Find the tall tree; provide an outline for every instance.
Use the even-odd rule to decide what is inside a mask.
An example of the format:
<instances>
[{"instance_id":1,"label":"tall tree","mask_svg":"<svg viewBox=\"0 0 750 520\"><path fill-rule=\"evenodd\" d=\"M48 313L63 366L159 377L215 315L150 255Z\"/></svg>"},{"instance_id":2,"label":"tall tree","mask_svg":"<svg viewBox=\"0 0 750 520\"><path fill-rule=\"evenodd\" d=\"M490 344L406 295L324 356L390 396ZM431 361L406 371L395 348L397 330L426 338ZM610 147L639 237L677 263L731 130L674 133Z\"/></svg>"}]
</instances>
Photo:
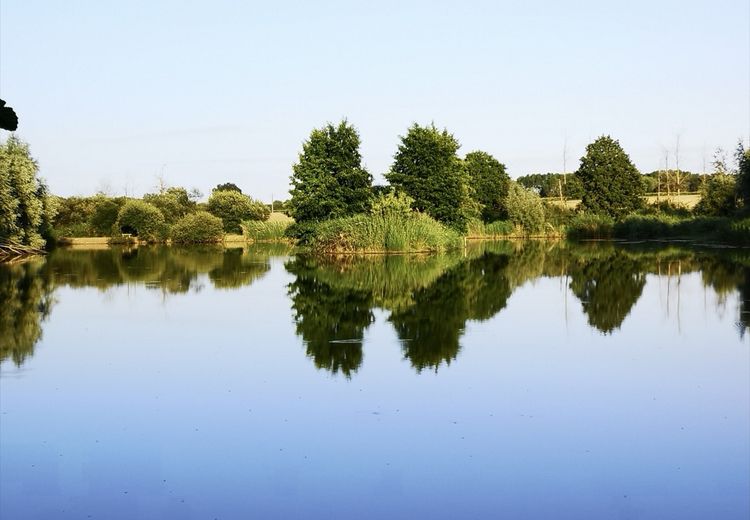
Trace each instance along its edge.
<instances>
[{"instance_id":1,"label":"tall tree","mask_svg":"<svg viewBox=\"0 0 750 520\"><path fill-rule=\"evenodd\" d=\"M299 161L293 167L291 198L289 205L290 212L297 222L318 221L346 216L369 211L372 195L371 189L372 177L362 165L359 149L360 139L357 130L344 119L336 126L329 124L322 128L313 130L308 140L304 142L302 152L299 156Z\"/></svg>"},{"instance_id":2,"label":"tall tree","mask_svg":"<svg viewBox=\"0 0 750 520\"><path fill-rule=\"evenodd\" d=\"M737 182L738 194L742 199L746 212L750 206L750 149L746 150L745 149L742 141L740 139L736 151L736 158L738 169L738 175Z\"/></svg>"},{"instance_id":3,"label":"tall tree","mask_svg":"<svg viewBox=\"0 0 750 520\"><path fill-rule=\"evenodd\" d=\"M582 202L583 208L594 213L609 215L616 218L624 216L642 206L644 190L640 174L618 142L609 136L603 136L587 146L585 155L581 160L581 164L575 174L581 181L584 191Z\"/></svg>"},{"instance_id":4,"label":"tall tree","mask_svg":"<svg viewBox=\"0 0 750 520\"><path fill-rule=\"evenodd\" d=\"M0 144L0 240L15 242L41 248L45 242L40 232L45 220L45 209L50 210L49 205L45 204L46 191L37 177L38 166L35 160L31 157L28 145L11 135L4 144Z\"/></svg>"},{"instance_id":5,"label":"tall tree","mask_svg":"<svg viewBox=\"0 0 750 520\"><path fill-rule=\"evenodd\" d=\"M505 165L501 163L491 155L482 151L475 151L467 154L464 161L465 168L470 184L470 193L475 202L479 204L482 220L490 222L506 218L507 214L504 202L508 193L510 178L506 172Z\"/></svg>"},{"instance_id":6,"label":"tall tree","mask_svg":"<svg viewBox=\"0 0 750 520\"><path fill-rule=\"evenodd\" d=\"M466 213L471 204L466 173L461 160L456 156L460 145L454 136L445 129L439 131L433 124L425 127L414 124L402 138L390 172L385 175L388 181L398 190L402 190L414 199L415 209L426 212L434 218L461 231L466 230Z\"/></svg>"}]
</instances>

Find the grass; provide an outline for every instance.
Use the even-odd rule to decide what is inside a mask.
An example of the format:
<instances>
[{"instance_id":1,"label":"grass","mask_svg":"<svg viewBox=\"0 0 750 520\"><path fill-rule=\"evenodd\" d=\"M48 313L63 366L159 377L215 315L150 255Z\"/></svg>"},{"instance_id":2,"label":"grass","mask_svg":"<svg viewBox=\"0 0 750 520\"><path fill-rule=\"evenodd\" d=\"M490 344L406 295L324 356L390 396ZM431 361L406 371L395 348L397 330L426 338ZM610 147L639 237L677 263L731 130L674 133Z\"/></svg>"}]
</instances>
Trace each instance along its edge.
<instances>
[{"instance_id":1,"label":"grass","mask_svg":"<svg viewBox=\"0 0 750 520\"><path fill-rule=\"evenodd\" d=\"M315 226L307 242L313 250L326 253L339 253L410 252L442 251L463 246L463 238L456 232L424 214L415 213L407 217L392 215L373 215L363 214L326 221Z\"/></svg>"},{"instance_id":2,"label":"grass","mask_svg":"<svg viewBox=\"0 0 750 520\"><path fill-rule=\"evenodd\" d=\"M567 237L575 239L609 239L613 238L634 240L641 239L690 239L724 243L734 245L750 245L750 219L736 220L725 217L696 217L682 218L671 215L631 215L616 223L612 218L588 214L580 214L573 218L567 228Z\"/></svg>"},{"instance_id":3,"label":"grass","mask_svg":"<svg viewBox=\"0 0 750 520\"><path fill-rule=\"evenodd\" d=\"M276 219L262 222L260 221L247 221L242 223L243 234L246 238L256 242L275 242L288 241L288 238L284 234L293 221L291 219L287 220Z\"/></svg>"}]
</instances>

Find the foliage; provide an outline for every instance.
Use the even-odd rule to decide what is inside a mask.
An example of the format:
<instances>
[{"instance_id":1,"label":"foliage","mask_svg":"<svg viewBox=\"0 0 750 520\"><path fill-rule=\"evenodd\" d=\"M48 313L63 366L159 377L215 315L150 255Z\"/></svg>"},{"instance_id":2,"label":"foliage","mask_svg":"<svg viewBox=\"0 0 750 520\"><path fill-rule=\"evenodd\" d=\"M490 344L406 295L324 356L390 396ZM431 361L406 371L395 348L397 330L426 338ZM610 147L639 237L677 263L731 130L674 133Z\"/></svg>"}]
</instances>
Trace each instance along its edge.
<instances>
[{"instance_id":1,"label":"foliage","mask_svg":"<svg viewBox=\"0 0 750 520\"><path fill-rule=\"evenodd\" d=\"M261 202L253 200L249 197L236 191L231 190L229 191L214 191L211 195L208 201L208 211L212 214L222 219L225 231L229 233L241 233L241 222L247 220L267 220L270 215L270 211L266 205Z\"/></svg>"},{"instance_id":2,"label":"foliage","mask_svg":"<svg viewBox=\"0 0 750 520\"><path fill-rule=\"evenodd\" d=\"M471 196L479 206L481 218L485 222L490 222L507 218L507 212L505 206L505 198L507 197L510 181L504 165L487 152L475 151L466 155L464 165L469 182Z\"/></svg>"},{"instance_id":3,"label":"foliage","mask_svg":"<svg viewBox=\"0 0 750 520\"><path fill-rule=\"evenodd\" d=\"M196 202L192 200L186 189L182 187L170 187L157 194L148 194L144 195L143 200L158 208L162 213L167 224L172 225L186 215L196 211Z\"/></svg>"},{"instance_id":4,"label":"foliage","mask_svg":"<svg viewBox=\"0 0 750 520\"><path fill-rule=\"evenodd\" d=\"M478 219L469 219L467 223L467 238L496 238L512 236L515 230L515 225L511 222L507 220L500 220L489 223L485 223Z\"/></svg>"},{"instance_id":5,"label":"foliage","mask_svg":"<svg viewBox=\"0 0 750 520\"><path fill-rule=\"evenodd\" d=\"M422 213L414 212L407 218L396 215L384 215L363 214L322 222L317 225L308 239L309 245L316 251L327 253L407 251L439 251L457 247L462 243L460 234Z\"/></svg>"},{"instance_id":6,"label":"foliage","mask_svg":"<svg viewBox=\"0 0 750 520\"><path fill-rule=\"evenodd\" d=\"M119 212L115 226L121 233L128 233L137 236L142 240L153 241L163 240L167 234L167 227L162 214L156 207L146 202L139 200L130 200L123 205Z\"/></svg>"},{"instance_id":7,"label":"foliage","mask_svg":"<svg viewBox=\"0 0 750 520\"><path fill-rule=\"evenodd\" d=\"M694 192L699 191L705 179L705 175L682 170L668 169L670 170L658 170L641 175L641 181L644 187L646 193L664 193L681 191L688 192Z\"/></svg>"},{"instance_id":8,"label":"foliage","mask_svg":"<svg viewBox=\"0 0 750 520\"><path fill-rule=\"evenodd\" d=\"M412 207L414 203L414 199L402 192L396 193L392 191L379 195L374 199L371 210L372 215L383 217L398 217L407 219L412 217L413 212Z\"/></svg>"},{"instance_id":9,"label":"foliage","mask_svg":"<svg viewBox=\"0 0 750 520\"><path fill-rule=\"evenodd\" d=\"M171 232L172 241L176 243L213 243L222 241L224 235L223 224L221 219L207 212L201 211L184 216L173 225Z\"/></svg>"},{"instance_id":10,"label":"foliage","mask_svg":"<svg viewBox=\"0 0 750 520\"><path fill-rule=\"evenodd\" d=\"M609 238L613 235L614 219L608 216L589 213L580 213L571 219L567 227L567 236L571 238L584 239L582 238L593 239Z\"/></svg>"},{"instance_id":11,"label":"foliage","mask_svg":"<svg viewBox=\"0 0 750 520\"><path fill-rule=\"evenodd\" d=\"M268 241L284 241L288 239L286 235L287 228L292 224L292 221L268 221L264 222L256 221L247 221L242 224L243 235L252 240L261 242Z\"/></svg>"},{"instance_id":12,"label":"foliage","mask_svg":"<svg viewBox=\"0 0 750 520\"><path fill-rule=\"evenodd\" d=\"M521 227L526 233L531 234L541 231L544 228L545 218L544 208L540 197L536 194L524 188L517 183L513 182L509 185L508 195L505 204L507 211L509 220L516 225Z\"/></svg>"},{"instance_id":13,"label":"foliage","mask_svg":"<svg viewBox=\"0 0 750 520\"><path fill-rule=\"evenodd\" d=\"M451 133L446 130L439 131L434 125L424 127L414 124L402 138L391 169L385 176L394 188L404 192L414 199L414 209L425 212L433 218L462 232L466 230L467 211L471 204L466 173L461 161L456 154L460 145Z\"/></svg>"},{"instance_id":14,"label":"foliage","mask_svg":"<svg viewBox=\"0 0 750 520\"><path fill-rule=\"evenodd\" d=\"M743 201L746 210L750 208L750 149L745 150L741 140L738 144L736 152L736 159L738 166L738 174L737 181L738 195Z\"/></svg>"},{"instance_id":15,"label":"foliage","mask_svg":"<svg viewBox=\"0 0 750 520\"><path fill-rule=\"evenodd\" d=\"M215 188L213 188L212 192L223 191L234 191L242 194L242 190L235 184L231 182L227 182L227 183L218 184Z\"/></svg>"},{"instance_id":16,"label":"foliage","mask_svg":"<svg viewBox=\"0 0 750 520\"><path fill-rule=\"evenodd\" d=\"M53 211L54 205L44 203L48 193L42 182L37 177L38 168L35 160L31 157L28 145L14 136L10 136L5 143L0 144L0 240L13 242L34 247L43 247L45 242L41 234L45 221L51 221L53 215L44 213Z\"/></svg>"},{"instance_id":17,"label":"foliage","mask_svg":"<svg viewBox=\"0 0 750 520\"><path fill-rule=\"evenodd\" d=\"M90 228L94 236L104 236L111 235L118 217L119 211L126 201L125 197L110 198L100 194L94 197L94 208L92 213L89 218Z\"/></svg>"},{"instance_id":18,"label":"foliage","mask_svg":"<svg viewBox=\"0 0 750 520\"><path fill-rule=\"evenodd\" d=\"M734 213L737 208L737 178L733 175L719 172L711 175L701 191L701 198L694 210L696 214L707 216L728 216Z\"/></svg>"},{"instance_id":19,"label":"foliage","mask_svg":"<svg viewBox=\"0 0 750 520\"><path fill-rule=\"evenodd\" d=\"M299 157L299 161L293 167L291 198L288 205L291 216L299 223L320 221L333 218L345 217L368 211L370 206L372 177L361 164L360 139L357 130L345 120L335 126L329 123L324 128L312 130L308 140L303 143L303 150Z\"/></svg>"},{"instance_id":20,"label":"foliage","mask_svg":"<svg viewBox=\"0 0 750 520\"><path fill-rule=\"evenodd\" d=\"M586 155L582 157L580 167L575 174L582 184L584 191L582 202L582 206L586 211L618 218L622 217L634 211L642 206L643 187L639 173L617 141L608 136L603 136L587 146Z\"/></svg>"}]
</instances>

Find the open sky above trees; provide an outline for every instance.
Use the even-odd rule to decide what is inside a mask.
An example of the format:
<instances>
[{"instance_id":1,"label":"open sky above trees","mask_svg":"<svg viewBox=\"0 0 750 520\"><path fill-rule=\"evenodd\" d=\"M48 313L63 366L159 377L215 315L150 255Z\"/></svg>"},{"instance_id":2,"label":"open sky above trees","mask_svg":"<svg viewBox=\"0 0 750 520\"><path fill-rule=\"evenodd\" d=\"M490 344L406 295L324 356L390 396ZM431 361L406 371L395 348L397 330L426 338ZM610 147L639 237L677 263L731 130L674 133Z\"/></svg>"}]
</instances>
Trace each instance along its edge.
<instances>
[{"instance_id":1,"label":"open sky above trees","mask_svg":"<svg viewBox=\"0 0 750 520\"><path fill-rule=\"evenodd\" d=\"M180 2L4 1L0 9L0 95L20 116L18 136L29 143L52 192L62 195L89 194L99 189L139 196L154 189L160 174L169 184L199 188L206 196L216 184L230 179L262 200L286 198L292 166L311 129L345 117L360 130L363 161L378 183L391 164L401 135L415 122L445 127L461 141L460 155L481 148L505 163L512 178L535 172L562 171L565 140L568 172L576 170L586 145L604 133L618 139L642 173L663 167L665 147L672 155L680 135L680 168L693 171L709 170L714 147L733 150L738 138L750 135L748 2L744 0L631 2L406 2Z\"/></svg>"}]
</instances>

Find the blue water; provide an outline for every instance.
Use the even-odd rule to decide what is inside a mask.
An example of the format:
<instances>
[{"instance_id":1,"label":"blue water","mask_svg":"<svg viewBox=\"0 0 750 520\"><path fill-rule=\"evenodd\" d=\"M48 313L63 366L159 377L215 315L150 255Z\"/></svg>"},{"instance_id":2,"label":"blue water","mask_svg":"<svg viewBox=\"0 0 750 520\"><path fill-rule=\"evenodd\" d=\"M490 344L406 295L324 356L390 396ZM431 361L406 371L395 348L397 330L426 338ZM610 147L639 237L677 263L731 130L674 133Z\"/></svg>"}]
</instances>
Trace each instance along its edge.
<instances>
[{"instance_id":1,"label":"blue water","mask_svg":"<svg viewBox=\"0 0 750 520\"><path fill-rule=\"evenodd\" d=\"M591 261L612 246L591 246L581 254L552 245L528 251L517 245L489 256L482 252L440 263L431 279L410 285L408 273L425 272L425 259L355 265L372 275L351 276L351 261L314 263L302 274L295 253L281 249L193 253L159 250L158 262L142 251L63 252L25 266L2 267L4 309L35 296L8 289L43 279L49 309L30 302L41 335L30 344L7 338L22 335L19 311L1 321L4 350L0 376L0 519L468 518L550 518L747 519L750 515L750 353L744 309L748 252L724 255L694 250L623 252L640 260L634 272L620 275L603 305L595 293L578 298L570 284L606 285ZM643 281L633 304L618 300L629 280ZM456 331L442 329L455 316L469 316ZM300 314L302 297L321 304ZM604 308L605 319L594 315L593 304ZM315 285L300 290L304 278Z\"/></svg>"}]
</instances>

